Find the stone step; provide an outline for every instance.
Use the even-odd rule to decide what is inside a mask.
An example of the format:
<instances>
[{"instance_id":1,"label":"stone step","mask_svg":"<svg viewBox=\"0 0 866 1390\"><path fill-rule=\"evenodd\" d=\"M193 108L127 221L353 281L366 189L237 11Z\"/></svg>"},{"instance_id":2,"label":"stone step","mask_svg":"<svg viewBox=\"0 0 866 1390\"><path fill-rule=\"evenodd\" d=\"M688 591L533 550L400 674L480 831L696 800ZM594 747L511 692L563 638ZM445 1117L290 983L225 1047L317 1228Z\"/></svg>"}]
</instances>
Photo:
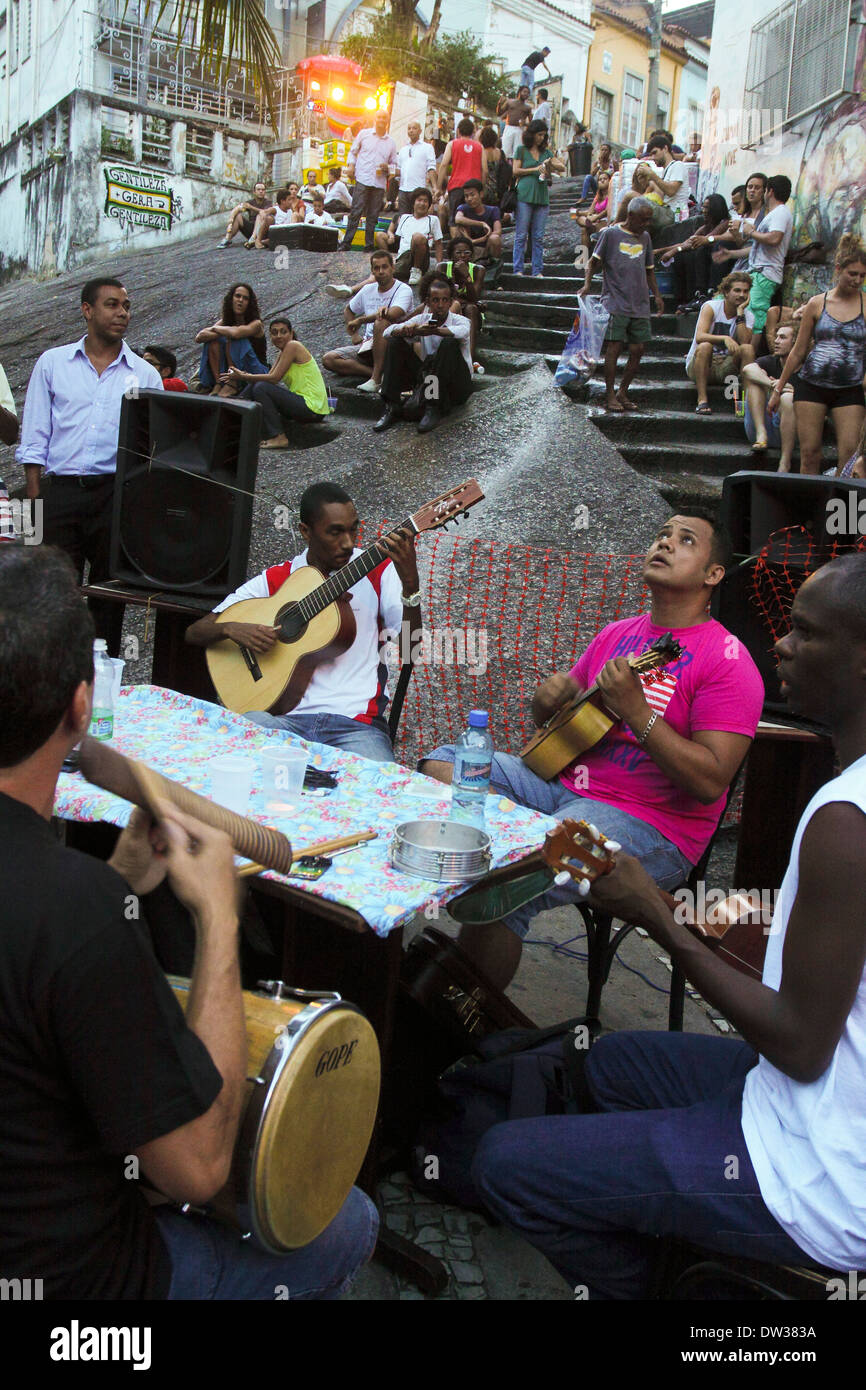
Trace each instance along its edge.
<instances>
[{"instance_id":1,"label":"stone step","mask_svg":"<svg viewBox=\"0 0 866 1390\"><path fill-rule=\"evenodd\" d=\"M481 337L482 342L492 341L497 346L518 346L525 349L534 348L543 351L561 351L565 344L569 324L559 328L547 328L538 326L515 314L508 322L498 321L484 328ZM662 334L655 334L650 345L653 359L669 361L683 372L682 360L685 356L682 340ZM656 375L655 371L648 371L646 375Z\"/></svg>"},{"instance_id":2,"label":"stone step","mask_svg":"<svg viewBox=\"0 0 866 1390\"><path fill-rule=\"evenodd\" d=\"M486 375L494 377L500 377L531 369L539 360L538 353L526 353L499 349L487 345L483 334L478 346L478 359L485 368Z\"/></svg>"},{"instance_id":3,"label":"stone step","mask_svg":"<svg viewBox=\"0 0 866 1390\"><path fill-rule=\"evenodd\" d=\"M652 405L645 397L639 399L633 387L629 395L641 408L637 411L620 414L607 412L601 403L590 402L589 417L620 448L631 442L654 442L660 447L665 447L668 441L708 443L716 442L722 447L742 444L746 439L742 420L733 414L728 402L728 410L719 410L710 415L698 415L693 411L667 408L658 398Z\"/></svg>"},{"instance_id":4,"label":"stone step","mask_svg":"<svg viewBox=\"0 0 866 1390\"><path fill-rule=\"evenodd\" d=\"M717 477L722 478L733 472L755 467L755 458L747 441L726 441L721 444L711 441L660 442L631 440L616 441L616 447L624 460L641 473L663 476L675 473L697 473L708 478Z\"/></svg>"},{"instance_id":5,"label":"stone step","mask_svg":"<svg viewBox=\"0 0 866 1390\"><path fill-rule=\"evenodd\" d=\"M632 390L649 387L661 393L671 388L680 389L684 385L695 391L694 385L686 376L682 359L675 356L660 355L655 350L655 340L649 345L652 350L645 352ZM556 370L560 355L552 343L544 355L544 360L552 372ZM716 399L723 400L722 387L711 387L709 393L711 404ZM592 379L592 388L604 386L602 372L599 367ZM619 368L620 372L626 359L625 351L620 357ZM560 350L564 344L564 339L560 339Z\"/></svg>"},{"instance_id":6,"label":"stone step","mask_svg":"<svg viewBox=\"0 0 866 1390\"><path fill-rule=\"evenodd\" d=\"M383 406L381 397L378 393L360 392L357 387L341 383L330 382L328 388L329 394L337 400L335 418L376 419L382 414ZM494 372L487 376L488 366L482 362L485 367L485 374L473 377L473 391L479 391L493 387L495 383Z\"/></svg>"},{"instance_id":7,"label":"stone step","mask_svg":"<svg viewBox=\"0 0 866 1390\"><path fill-rule=\"evenodd\" d=\"M486 317L491 321L516 322L571 328L577 308L576 301L565 296L541 295L517 295L510 292L491 296L487 301ZM653 333L680 342L684 356L690 340L682 338L677 332L677 320L673 313L652 317Z\"/></svg>"},{"instance_id":8,"label":"stone step","mask_svg":"<svg viewBox=\"0 0 866 1390\"><path fill-rule=\"evenodd\" d=\"M646 473L648 480L656 484L660 493L677 513L686 514L690 506L714 506L721 503L723 479L694 473L685 473L657 477Z\"/></svg>"}]
</instances>

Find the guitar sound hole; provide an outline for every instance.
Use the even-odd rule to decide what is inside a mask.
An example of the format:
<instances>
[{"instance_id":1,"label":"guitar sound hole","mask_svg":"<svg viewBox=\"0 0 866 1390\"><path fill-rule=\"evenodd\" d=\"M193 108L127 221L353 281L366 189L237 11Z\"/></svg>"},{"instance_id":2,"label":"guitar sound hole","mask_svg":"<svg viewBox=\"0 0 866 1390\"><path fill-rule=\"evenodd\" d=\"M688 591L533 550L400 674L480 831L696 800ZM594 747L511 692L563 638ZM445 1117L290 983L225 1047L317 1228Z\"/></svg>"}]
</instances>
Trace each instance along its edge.
<instances>
[{"instance_id":1,"label":"guitar sound hole","mask_svg":"<svg viewBox=\"0 0 866 1390\"><path fill-rule=\"evenodd\" d=\"M280 641L287 643L295 641L306 631L308 623L301 612L298 603L290 603L281 613L278 620L278 625L281 630Z\"/></svg>"}]
</instances>

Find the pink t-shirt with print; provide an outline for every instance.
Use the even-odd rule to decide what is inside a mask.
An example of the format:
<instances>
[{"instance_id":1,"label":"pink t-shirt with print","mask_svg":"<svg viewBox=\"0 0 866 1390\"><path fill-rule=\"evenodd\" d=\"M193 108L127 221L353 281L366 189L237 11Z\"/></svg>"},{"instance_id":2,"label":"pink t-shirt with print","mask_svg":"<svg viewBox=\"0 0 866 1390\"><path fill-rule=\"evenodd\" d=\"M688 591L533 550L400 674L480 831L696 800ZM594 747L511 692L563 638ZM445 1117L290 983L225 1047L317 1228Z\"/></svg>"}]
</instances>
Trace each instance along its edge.
<instances>
[{"instance_id":1,"label":"pink t-shirt with print","mask_svg":"<svg viewBox=\"0 0 866 1390\"><path fill-rule=\"evenodd\" d=\"M673 630L655 626L647 614L610 624L595 637L570 673L582 689L590 689L607 660L640 654L668 630L683 648L681 658L661 670L639 675L649 706L685 739L701 731L724 731L754 737L765 695L762 679L745 646L714 619L689 628ZM699 859L713 833L724 804L724 797L708 806L676 787L645 751L625 724L618 721L604 738L562 774L561 782L586 796L617 807L655 827L694 864ZM586 769L579 783L575 783L575 768Z\"/></svg>"}]
</instances>

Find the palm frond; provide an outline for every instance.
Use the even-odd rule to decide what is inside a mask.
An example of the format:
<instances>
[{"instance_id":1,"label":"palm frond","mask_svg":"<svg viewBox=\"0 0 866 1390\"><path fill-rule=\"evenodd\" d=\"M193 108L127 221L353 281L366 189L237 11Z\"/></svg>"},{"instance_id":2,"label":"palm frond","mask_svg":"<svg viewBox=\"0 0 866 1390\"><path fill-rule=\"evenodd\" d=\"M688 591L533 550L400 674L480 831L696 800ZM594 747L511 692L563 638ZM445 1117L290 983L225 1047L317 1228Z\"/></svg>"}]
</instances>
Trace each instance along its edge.
<instances>
[{"instance_id":1,"label":"palm frond","mask_svg":"<svg viewBox=\"0 0 866 1390\"><path fill-rule=\"evenodd\" d=\"M263 0L151 0L144 11L156 10L156 24L160 22L167 10L172 10L171 27L177 30L179 44L188 24L192 24L201 61L217 83L223 82L229 74L232 63L239 64L250 79L274 131L278 133L275 71L282 66L281 54L273 31L266 18Z\"/></svg>"}]
</instances>

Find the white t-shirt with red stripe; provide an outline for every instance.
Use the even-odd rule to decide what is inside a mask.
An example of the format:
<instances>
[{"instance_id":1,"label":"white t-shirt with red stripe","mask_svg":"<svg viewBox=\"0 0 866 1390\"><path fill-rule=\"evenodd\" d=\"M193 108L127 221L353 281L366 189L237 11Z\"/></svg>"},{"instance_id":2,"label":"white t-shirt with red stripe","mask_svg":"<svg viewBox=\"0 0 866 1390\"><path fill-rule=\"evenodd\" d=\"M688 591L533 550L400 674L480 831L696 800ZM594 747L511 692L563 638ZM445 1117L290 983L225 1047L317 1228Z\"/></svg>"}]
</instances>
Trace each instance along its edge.
<instances>
[{"instance_id":1,"label":"white t-shirt with red stripe","mask_svg":"<svg viewBox=\"0 0 866 1390\"><path fill-rule=\"evenodd\" d=\"M399 631L403 615L402 585L391 560L385 560L347 592L356 623L356 637L351 647L340 656L317 666L303 696L290 714L334 714L369 723L377 716L382 716L387 706L387 669L383 656L382 632L386 629ZM215 608L218 613L241 600L270 597L279 589L291 573L308 563L306 550L291 561L270 568L248 581ZM363 552L356 547L351 558L356 559Z\"/></svg>"}]
</instances>

